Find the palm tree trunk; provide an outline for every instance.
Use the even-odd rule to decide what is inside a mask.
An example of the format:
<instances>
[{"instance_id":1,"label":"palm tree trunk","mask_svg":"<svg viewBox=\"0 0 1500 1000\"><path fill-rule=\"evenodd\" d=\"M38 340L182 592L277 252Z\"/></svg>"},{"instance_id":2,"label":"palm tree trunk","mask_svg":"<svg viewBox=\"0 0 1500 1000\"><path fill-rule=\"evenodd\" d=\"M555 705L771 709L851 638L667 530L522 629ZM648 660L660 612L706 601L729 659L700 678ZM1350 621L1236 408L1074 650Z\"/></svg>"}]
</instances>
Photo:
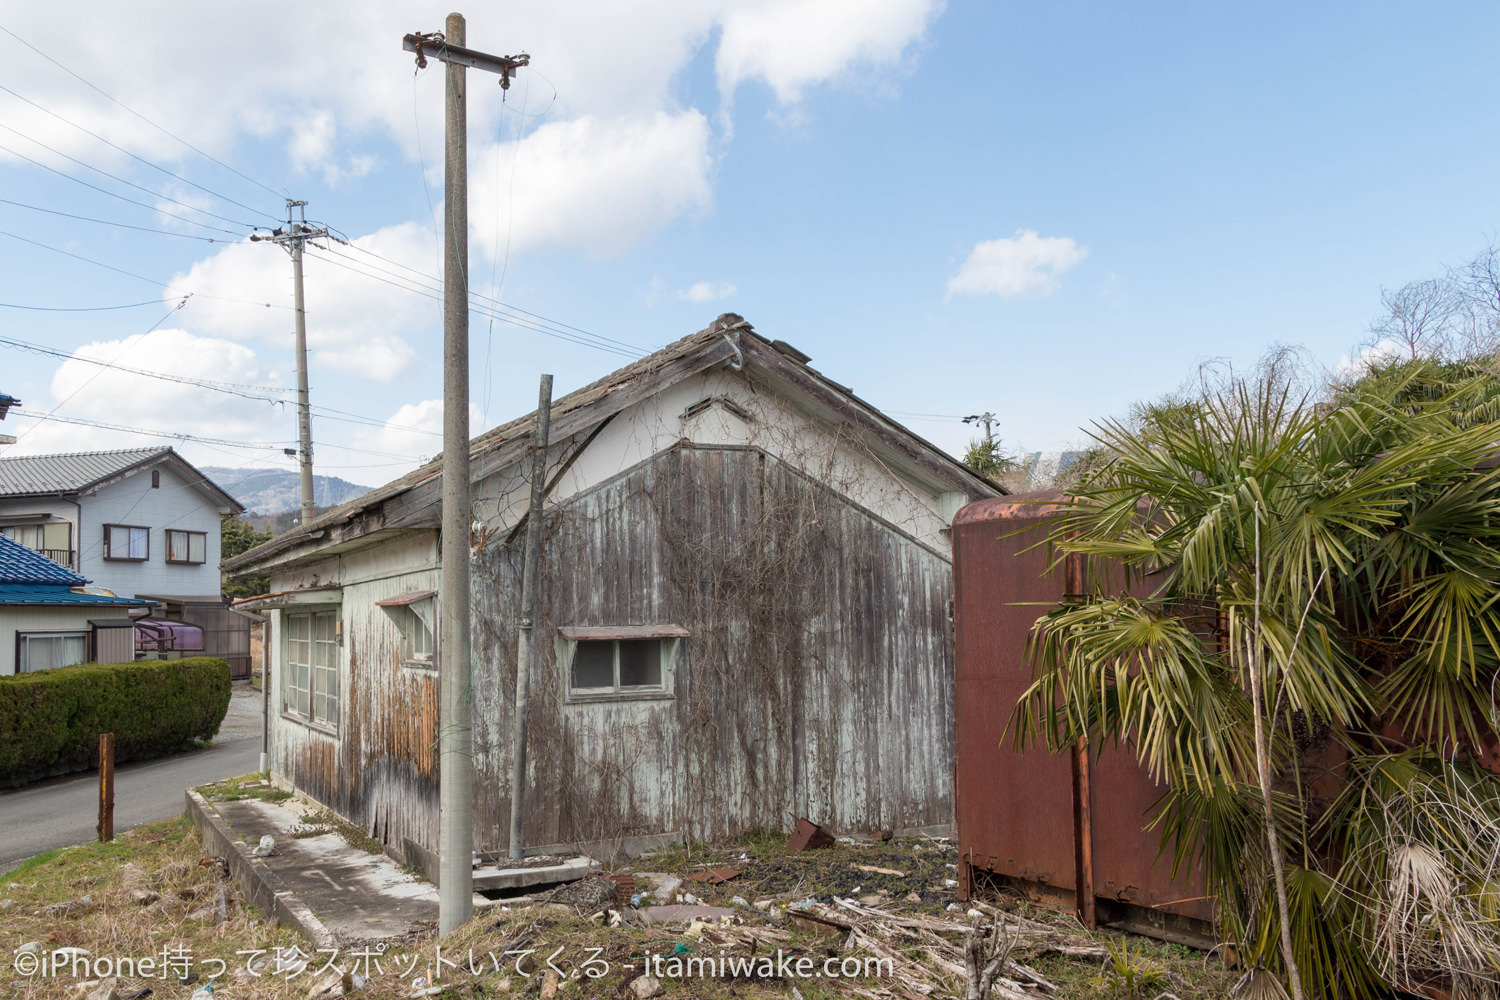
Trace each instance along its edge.
<instances>
[{"instance_id":1,"label":"palm tree trunk","mask_svg":"<svg viewBox=\"0 0 1500 1000\"><path fill-rule=\"evenodd\" d=\"M1277 896L1281 951L1293 1000L1303 1000L1303 988L1292 942L1283 857L1274 819L1267 733L1263 713L1263 697L1260 650L1261 646L1261 574L1260 509L1258 503L1255 508L1255 598L1253 631L1247 646L1247 663L1251 693L1257 774L1261 792L1266 836Z\"/></svg>"}]
</instances>

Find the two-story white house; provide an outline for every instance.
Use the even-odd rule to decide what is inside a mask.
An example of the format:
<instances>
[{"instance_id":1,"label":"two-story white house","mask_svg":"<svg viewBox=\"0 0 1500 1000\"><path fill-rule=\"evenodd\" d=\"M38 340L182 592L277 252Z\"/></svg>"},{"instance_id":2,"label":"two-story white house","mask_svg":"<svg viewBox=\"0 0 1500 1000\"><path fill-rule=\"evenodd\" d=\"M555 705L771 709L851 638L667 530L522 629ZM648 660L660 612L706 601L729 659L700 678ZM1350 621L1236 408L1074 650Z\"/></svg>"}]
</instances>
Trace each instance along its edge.
<instances>
[{"instance_id":1,"label":"two-story white house","mask_svg":"<svg viewBox=\"0 0 1500 1000\"><path fill-rule=\"evenodd\" d=\"M227 513L243 513L243 506L168 446L134 449L0 458L0 535L33 549L119 596L155 600L170 617L192 621L207 616L206 629L220 627L225 614L220 575L220 517ZM230 648L214 655L236 654L241 641L235 637ZM231 622L233 632L245 627ZM243 641L248 657L248 632Z\"/></svg>"}]
</instances>

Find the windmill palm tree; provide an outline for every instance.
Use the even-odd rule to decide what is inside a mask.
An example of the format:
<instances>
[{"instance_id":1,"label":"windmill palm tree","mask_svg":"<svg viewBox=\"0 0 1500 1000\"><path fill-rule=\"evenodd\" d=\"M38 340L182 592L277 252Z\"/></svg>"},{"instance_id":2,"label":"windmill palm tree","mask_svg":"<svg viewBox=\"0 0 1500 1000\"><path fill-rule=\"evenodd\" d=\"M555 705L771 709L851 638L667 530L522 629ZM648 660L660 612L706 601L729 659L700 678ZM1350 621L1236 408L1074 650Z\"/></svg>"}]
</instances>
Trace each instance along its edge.
<instances>
[{"instance_id":1,"label":"windmill palm tree","mask_svg":"<svg viewBox=\"0 0 1500 1000\"><path fill-rule=\"evenodd\" d=\"M1500 995L1500 780L1483 766L1496 745L1496 672L1500 665L1500 431L1497 383L1479 366L1418 361L1378 369L1316 403L1293 401L1284 388L1240 382L1136 426L1106 422L1095 433L1110 459L1081 482L1050 527L1046 545L1083 557L1086 586L1036 621L1029 644L1034 680L1015 710L1016 738L1062 750L1082 738L1128 746L1165 789L1154 817L1178 864L1201 863L1217 901L1221 932L1248 966L1247 983L1311 997L1360 997L1442 981L1474 995Z\"/></svg>"}]
</instances>

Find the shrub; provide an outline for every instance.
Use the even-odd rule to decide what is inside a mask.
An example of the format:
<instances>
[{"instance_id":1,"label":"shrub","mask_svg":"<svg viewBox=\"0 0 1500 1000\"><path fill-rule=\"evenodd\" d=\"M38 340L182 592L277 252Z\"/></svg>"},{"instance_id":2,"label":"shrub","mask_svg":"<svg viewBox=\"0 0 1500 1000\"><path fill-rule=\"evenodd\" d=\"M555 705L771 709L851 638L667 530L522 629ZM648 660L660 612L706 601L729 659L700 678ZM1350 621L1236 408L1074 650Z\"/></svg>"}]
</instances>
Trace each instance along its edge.
<instances>
[{"instance_id":1,"label":"shrub","mask_svg":"<svg viewBox=\"0 0 1500 1000\"><path fill-rule=\"evenodd\" d=\"M81 664L57 669L0 677L0 785L13 785L55 774L91 769L97 765L98 740L101 733L114 732L116 762L161 756L215 735L227 712L231 690L229 666L223 658L198 657L173 660L151 660L114 664Z\"/></svg>"}]
</instances>

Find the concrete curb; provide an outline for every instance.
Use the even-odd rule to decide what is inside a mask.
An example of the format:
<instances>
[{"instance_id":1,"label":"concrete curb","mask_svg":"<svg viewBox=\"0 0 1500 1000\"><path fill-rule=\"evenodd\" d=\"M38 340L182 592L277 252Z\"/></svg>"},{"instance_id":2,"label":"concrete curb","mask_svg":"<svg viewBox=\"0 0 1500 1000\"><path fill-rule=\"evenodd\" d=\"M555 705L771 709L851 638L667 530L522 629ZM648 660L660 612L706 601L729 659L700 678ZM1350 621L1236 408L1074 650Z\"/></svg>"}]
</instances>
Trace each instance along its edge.
<instances>
[{"instance_id":1,"label":"concrete curb","mask_svg":"<svg viewBox=\"0 0 1500 1000\"><path fill-rule=\"evenodd\" d=\"M199 829L207 852L225 857L232 877L243 893L261 912L278 923L297 931L309 940L315 949L338 949L340 941L286 885L278 875L261 861L251 856L250 847L239 840L209 802L191 788L185 794L187 812Z\"/></svg>"}]
</instances>

